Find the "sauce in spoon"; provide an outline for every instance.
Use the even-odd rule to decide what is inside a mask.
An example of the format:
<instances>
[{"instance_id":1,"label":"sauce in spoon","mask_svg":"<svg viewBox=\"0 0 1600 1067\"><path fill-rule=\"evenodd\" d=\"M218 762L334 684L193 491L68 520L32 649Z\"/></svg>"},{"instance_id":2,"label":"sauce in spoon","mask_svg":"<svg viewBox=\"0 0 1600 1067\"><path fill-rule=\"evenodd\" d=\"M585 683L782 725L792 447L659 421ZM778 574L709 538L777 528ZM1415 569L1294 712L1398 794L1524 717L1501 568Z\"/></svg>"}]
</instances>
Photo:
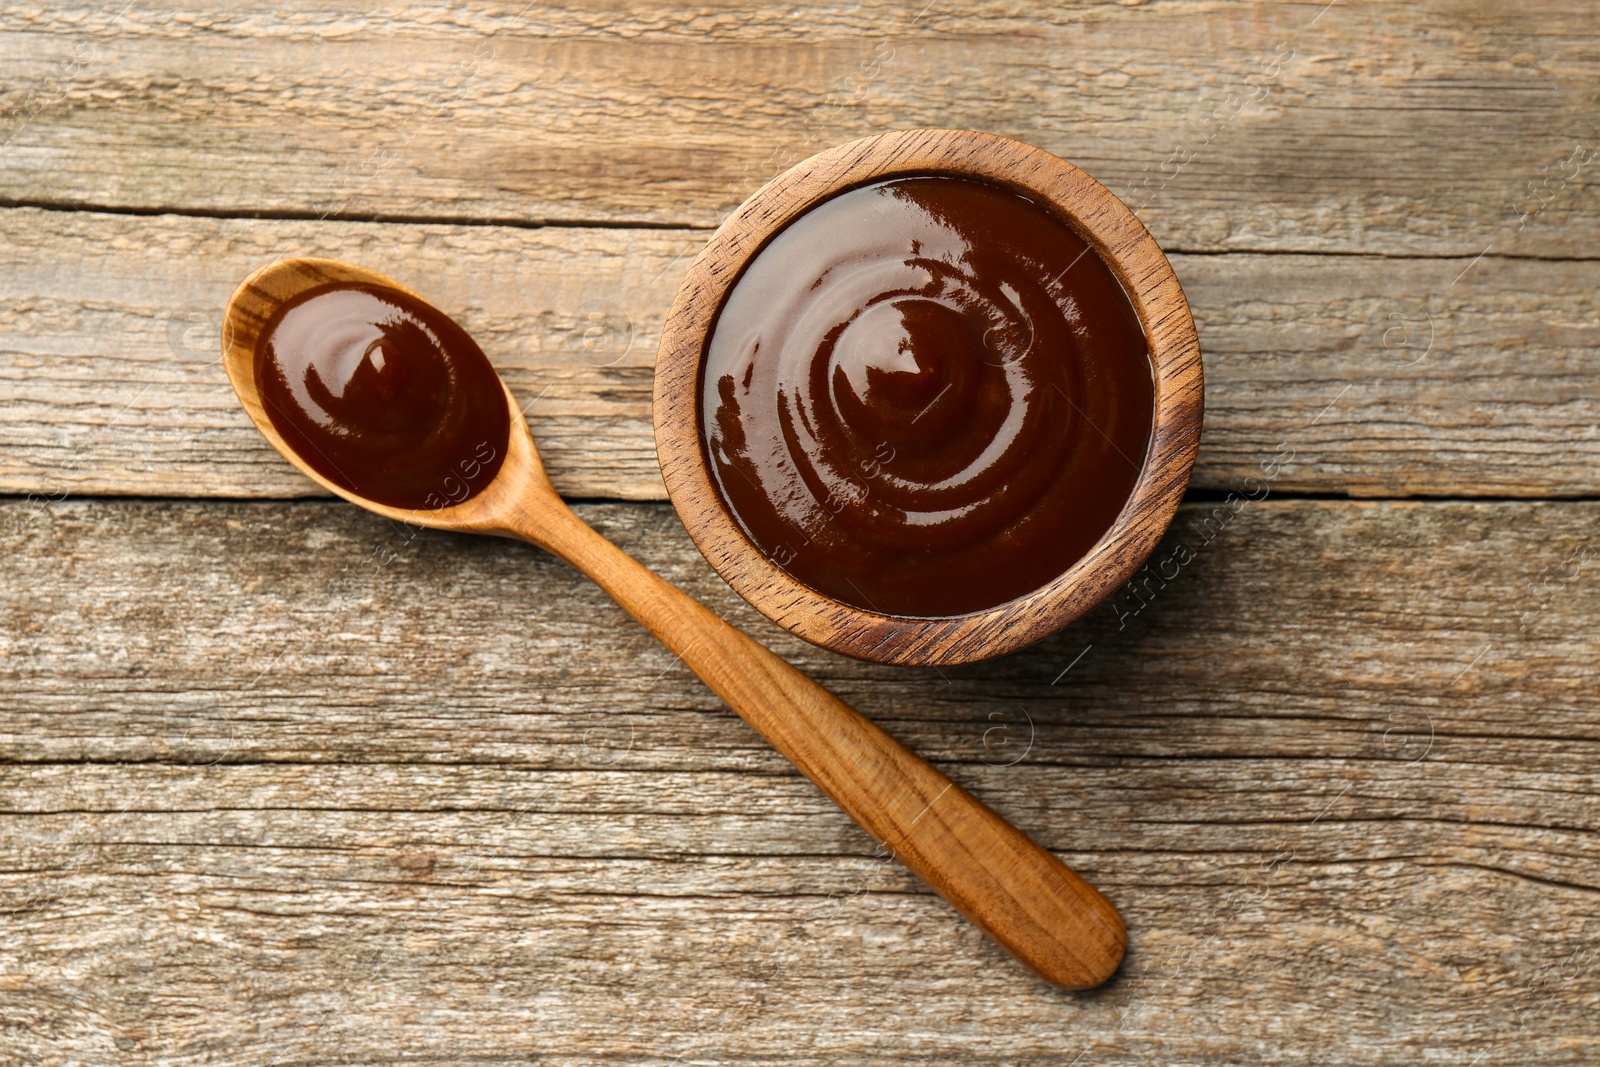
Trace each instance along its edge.
<instances>
[{"instance_id":1,"label":"sauce in spoon","mask_svg":"<svg viewBox=\"0 0 1600 1067\"><path fill-rule=\"evenodd\" d=\"M301 459L338 486L388 506L428 511L460 503L488 486L503 463L509 439L510 417L505 391L491 363L470 336L450 318L401 290L379 285L340 282L314 287L285 302L263 326L255 350L255 376L263 406L274 428Z\"/></svg>"}]
</instances>

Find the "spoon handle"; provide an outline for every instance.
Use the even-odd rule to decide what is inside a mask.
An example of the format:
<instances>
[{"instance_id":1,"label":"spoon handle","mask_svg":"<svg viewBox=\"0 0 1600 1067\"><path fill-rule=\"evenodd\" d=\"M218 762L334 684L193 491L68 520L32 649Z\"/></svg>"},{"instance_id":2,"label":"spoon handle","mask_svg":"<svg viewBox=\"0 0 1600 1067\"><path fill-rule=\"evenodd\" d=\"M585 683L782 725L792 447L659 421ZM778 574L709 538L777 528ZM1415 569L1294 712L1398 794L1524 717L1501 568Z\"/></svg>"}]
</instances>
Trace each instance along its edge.
<instances>
[{"instance_id":1,"label":"spoon handle","mask_svg":"<svg viewBox=\"0 0 1600 1067\"><path fill-rule=\"evenodd\" d=\"M736 712L892 854L1013 955L1051 983L1076 990L1100 985L1116 970L1125 949L1124 924L1114 905L1060 860L840 699L602 537L562 504L551 503L513 533L557 553L586 574L655 635Z\"/></svg>"}]
</instances>

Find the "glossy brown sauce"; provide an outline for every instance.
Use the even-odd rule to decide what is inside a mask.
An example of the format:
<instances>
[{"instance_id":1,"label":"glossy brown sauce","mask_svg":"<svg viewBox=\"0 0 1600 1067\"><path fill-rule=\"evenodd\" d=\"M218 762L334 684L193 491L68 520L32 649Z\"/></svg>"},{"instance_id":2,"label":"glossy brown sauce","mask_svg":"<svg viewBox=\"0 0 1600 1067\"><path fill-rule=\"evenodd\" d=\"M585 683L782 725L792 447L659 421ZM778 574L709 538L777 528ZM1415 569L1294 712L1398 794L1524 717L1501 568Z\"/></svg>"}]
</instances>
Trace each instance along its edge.
<instances>
[{"instance_id":1,"label":"glossy brown sauce","mask_svg":"<svg viewBox=\"0 0 1600 1067\"><path fill-rule=\"evenodd\" d=\"M284 304L263 326L255 351L255 381L269 420L295 453L325 478L353 493L396 508L431 510L467 500L491 481L504 461L510 430L510 415L503 387L490 362L470 336L443 313L405 293L386 286L334 283L311 289Z\"/></svg>"},{"instance_id":2,"label":"glossy brown sauce","mask_svg":"<svg viewBox=\"0 0 1600 1067\"><path fill-rule=\"evenodd\" d=\"M841 193L794 220L748 263L719 311L706 347L700 398L701 432L720 495L746 534L771 560L807 586L847 604L893 615L939 618L990 609L1037 590L1068 570L1112 526L1141 473L1151 431L1155 388L1146 338L1130 299L1100 257L1058 216L1014 191L974 180L931 176L893 179Z\"/></svg>"}]
</instances>

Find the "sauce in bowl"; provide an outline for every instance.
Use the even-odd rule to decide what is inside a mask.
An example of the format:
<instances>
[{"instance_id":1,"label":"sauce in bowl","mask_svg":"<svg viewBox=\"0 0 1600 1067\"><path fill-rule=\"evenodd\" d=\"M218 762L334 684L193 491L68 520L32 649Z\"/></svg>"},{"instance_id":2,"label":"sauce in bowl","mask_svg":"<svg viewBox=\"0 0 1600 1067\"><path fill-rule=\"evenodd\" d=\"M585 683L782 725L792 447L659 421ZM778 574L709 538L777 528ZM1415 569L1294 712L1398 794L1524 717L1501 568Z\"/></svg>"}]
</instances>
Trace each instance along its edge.
<instances>
[{"instance_id":1,"label":"sauce in bowl","mask_svg":"<svg viewBox=\"0 0 1600 1067\"><path fill-rule=\"evenodd\" d=\"M284 303L263 326L255 350L255 378L267 418L295 454L332 483L383 505L414 510L432 510L460 503L490 484L504 460L510 432L510 415L504 389L491 363L470 336L449 317L405 292L387 286L338 282L313 288Z\"/></svg>"},{"instance_id":2,"label":"sauce in bowl","mask_svg":"<svg viewBox=\"0 0 1600 1067\"><path fill-rule=\"evenodd\" d=\"M1055 213L1006 187L961 177L919 176L883 180L839 193L796 218L749 260L718 312L706 343L700 381L700 431L717 491L745 535L776 564L806 586L845 604L889 615L943 618L991 609L1041 588L1068 570L1110 529L1140 477L1152 430L1154 379L1145 332L1129 298L1099 255Z\"/></svg>"}]
</instances>

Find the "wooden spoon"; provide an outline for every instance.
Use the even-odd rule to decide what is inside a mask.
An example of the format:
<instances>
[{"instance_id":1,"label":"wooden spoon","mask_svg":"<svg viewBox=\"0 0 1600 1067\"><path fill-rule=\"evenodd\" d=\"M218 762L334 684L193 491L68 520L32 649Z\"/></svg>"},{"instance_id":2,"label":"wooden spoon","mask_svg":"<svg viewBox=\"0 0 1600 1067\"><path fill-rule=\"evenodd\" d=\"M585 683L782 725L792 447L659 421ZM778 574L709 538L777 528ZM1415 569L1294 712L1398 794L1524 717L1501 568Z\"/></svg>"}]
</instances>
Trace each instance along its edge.
<instances>
[{"instance_id":1,"label":"wooden spoon","mask_svg":"<svg viewBox=\"0 0 1600 1067\"><path fill-rule=\"evenodd\" d=\"M417 295L380 274L331 260L292 259L261 268L240 284L227 305L223 330L223 363L243 406L268 441L307 476L348 501L395 520L426 527L518 538L557 554L588 576L666 645L717 694L883 846L1008 951L1051 983L1075 989L1097 986L1115 972L1125 949L1125 928L1119 913L1101 894L1045 849L828 691L680 590L650 572L579 519L552 489L516 401L506 389L512 427L506 457L496 477L477 494L458 504L428 511L411 511L374 503L327 481L283 441L264 412L254 376L255 347L262 327L281 304L307 289L332 282L379 284Z\"/></svg>"}]
</instances>

